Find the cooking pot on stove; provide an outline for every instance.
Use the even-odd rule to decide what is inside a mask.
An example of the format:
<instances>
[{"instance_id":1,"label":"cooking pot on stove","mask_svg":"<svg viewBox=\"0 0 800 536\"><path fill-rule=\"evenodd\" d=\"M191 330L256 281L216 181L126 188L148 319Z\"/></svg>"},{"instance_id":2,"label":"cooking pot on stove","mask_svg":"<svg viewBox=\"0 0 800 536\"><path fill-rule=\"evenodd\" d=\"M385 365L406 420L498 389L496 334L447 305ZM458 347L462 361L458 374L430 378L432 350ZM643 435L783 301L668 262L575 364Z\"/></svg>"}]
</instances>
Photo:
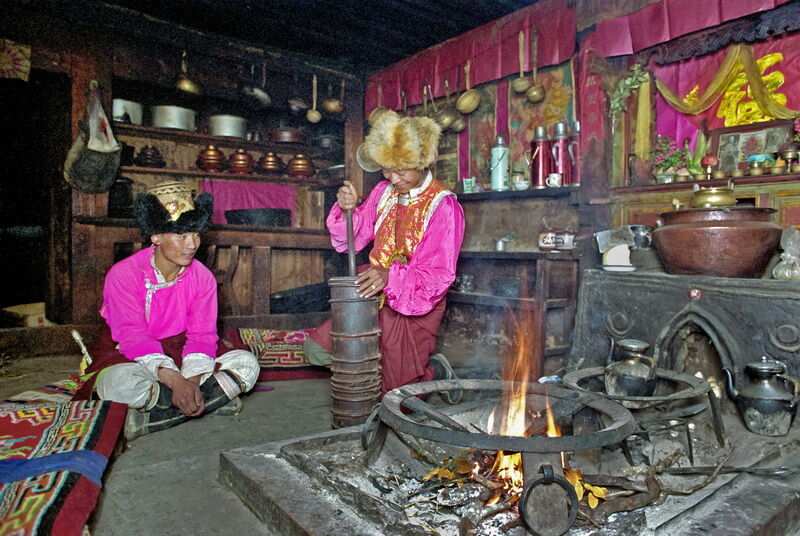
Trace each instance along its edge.
<instances>
[{"instance_id":1,"label":"cooking pot on stove","mask_svg":"<svg viewBox=\"0 0 800 536\"><path fill-rule=\"evenodd\" d=\"M750 383L740 391L735 388L733 374L728 368L723 369L727 377L728 394L734 399L746 426L753 433L769 436L781 436L787 434L797 411L797 404L800 393L800 382L796 379L786 375L786 367L783 362L769 359L765 355L761 360L745 364L745 373L750 379ZM791 385L792 391L786 388Z\"/></svg>"},{"instance_id":2,"label":"cooking pot on stove","mask_svg":"<svg viewBox=\"0 0 800 536\"><path fill-rule=\"evenodd\" d=\"M613 396L632 397L641 397L652 396L655 390L657 377L656 372L656 360L652 357L646 356L645 352L649 349L649 344L643 341L632 339L623 339L616 342L612 347L614 361L605 368L604 379L606 393Z\"/></svg>"}]
</instances>

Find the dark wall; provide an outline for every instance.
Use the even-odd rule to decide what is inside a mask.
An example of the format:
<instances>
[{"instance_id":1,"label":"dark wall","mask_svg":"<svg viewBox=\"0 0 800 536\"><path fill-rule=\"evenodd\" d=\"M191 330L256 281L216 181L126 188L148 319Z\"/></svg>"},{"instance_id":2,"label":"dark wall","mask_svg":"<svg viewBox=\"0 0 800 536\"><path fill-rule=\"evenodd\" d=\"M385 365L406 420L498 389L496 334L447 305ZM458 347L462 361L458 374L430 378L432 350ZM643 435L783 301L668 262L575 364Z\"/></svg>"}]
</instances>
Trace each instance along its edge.
<instances>
[{"instance_id":1,"label":"dark wall","mask_svg":"<svg viewBox=\"0 0 800 536\"><path fill-rule=\"evenodd\" d=\"M4 277L0 277L0 307L46 300L48 292L48 265L52 256L49 250L51 232L70 232L51 225L53 213L69 211L68 189L60 173L70 138L70 80L66 75L32 69L29 82L16 79L0 79L0 130L5 141L0 143L0 160L2 172L0 183L0 257L4 266ZM68 252L55 252L62 255Z\"/></svg>"}]
</instances>

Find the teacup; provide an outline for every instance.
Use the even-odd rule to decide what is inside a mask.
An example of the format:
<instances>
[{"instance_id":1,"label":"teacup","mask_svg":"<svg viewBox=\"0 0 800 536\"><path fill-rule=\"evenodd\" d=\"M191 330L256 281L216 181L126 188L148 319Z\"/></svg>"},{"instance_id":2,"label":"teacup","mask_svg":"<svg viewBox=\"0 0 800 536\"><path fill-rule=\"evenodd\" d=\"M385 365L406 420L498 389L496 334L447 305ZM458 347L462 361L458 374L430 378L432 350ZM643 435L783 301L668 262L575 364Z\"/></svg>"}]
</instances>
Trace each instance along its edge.
<instances>
[{"instance_id":1,"label":"teacup","mask_svg":"<svg viewBox=\"0 0 800 536\"><path fill-rule=\"evenodd\" d=\"M562 175L559 173L551 173L546 177L545 184L549 187L561 187L563 183Z\"/></svg>"},{"instance_id":2,"label":"teacup","mask_svg":"<svg viewBox=\"0 0 800 536\"><path fill-rule=\"evenodd\" d=\"M516 179L514 180L513 181L513 186L515 190L525 190L529 189L531 183L529 180L521 179Z\"/></svg>"}]
</instances>

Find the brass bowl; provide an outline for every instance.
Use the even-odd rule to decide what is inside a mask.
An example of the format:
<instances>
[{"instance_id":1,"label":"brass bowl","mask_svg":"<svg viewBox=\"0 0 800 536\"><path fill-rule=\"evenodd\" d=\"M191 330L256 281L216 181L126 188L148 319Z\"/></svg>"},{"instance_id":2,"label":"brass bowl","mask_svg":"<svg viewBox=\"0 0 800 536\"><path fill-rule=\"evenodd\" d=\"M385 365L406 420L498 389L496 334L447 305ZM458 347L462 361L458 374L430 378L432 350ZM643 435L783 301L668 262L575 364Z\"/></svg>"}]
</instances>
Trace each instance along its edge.
<instances>
[{"instance_id":1,"label":"brass bowl","mask_svg":"<svg viewBox=\"0 0 800 536\"><path fill-rule=\"evenodd\" d=\"M733 190L733 184L729 186L723 187L701 187L694 191L691 206L697 208L705 208L725 206L735 206L736 200Z\"/></svg>"},{"instance_id":2,"label":"brass bowl","mask_svg":"<svg viewBox=\"0 0 800 536\"><path fill-rule=\"evenodd\" d=\"M699 181L702 180L706 180L706 173L694 173L693 175L692 173L693 180Z\"/></svg>"},{"instance_id":3,"label":"brass bowl","mask_svg":"<svg viewBox=\"0 0 800 536\"><path fill-rule=\"evenodd\" d=\"M787 170L787 168L784 164L784 166L772 166L769 168L771 174L785 174Z\"/></svg>"},{"instance_id":4,"label":"brass bowl","mask_svg":"<svg viewBox=\"0 0 800 536\"><path fill-rule=\"evenodd\" d=\"M750 167L749 172L750 176L760 176L764 174L764 168L762 167Z\"/></svg>"},{"instance_id":5,"label":"brass bowl","mask_svg":"<svg viewBox=\"0 0 800 536\"><path fill-rule=\"evenodd\" d=\"M730 172L731 176L731 177L736 178L742 177L745 175L745 171L740 169L735 169Z\"/></svg>"},{"instance_id":6,"label":"brass bowl","mask_svg":"<svg viewBox=\"0 0 800 536\"><path fill-rule=\"evenodd\" d=\"M723 171L714 171L712 174L712 178L715 179L722 179L726 177L727 176L727 172Z\"/></svg>"},{"instance_id":7,"label":"brass bowl","mask_svg":"<svg viewBox=\"0 0 800 536\"><path fill-rule=\"evenodd\" d=\"M800 163L796 163L791 166L791 169L792 173L800 173Z\"/></svg>"}]
</instances>

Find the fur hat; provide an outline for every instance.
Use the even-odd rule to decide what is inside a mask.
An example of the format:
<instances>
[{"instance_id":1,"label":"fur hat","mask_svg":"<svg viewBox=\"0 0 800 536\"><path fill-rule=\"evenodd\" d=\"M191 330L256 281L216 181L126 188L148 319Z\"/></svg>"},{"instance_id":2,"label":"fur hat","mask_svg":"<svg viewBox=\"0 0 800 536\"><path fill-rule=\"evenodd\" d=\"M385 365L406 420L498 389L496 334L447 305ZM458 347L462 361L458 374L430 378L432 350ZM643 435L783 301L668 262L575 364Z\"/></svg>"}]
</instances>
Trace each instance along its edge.
<instances>
[{"instance_id":1,"label":"fur hat","mask_svg":"<svg viewBox=\"0 0 800 536\"><path fill-rule=\"evenodd\" d=\"M201 193L194 199L194 207L179 214L174 220L156 195L146 193L137 195L134 205L134 215L136 223L145 238L155 234L168 233L184 233L199 232L206 229L213 213L213 197L208 193Z\"/></svg>"},{"instance_id":2,"label":"fur hat","mask_svg":"<svg viewBox=\"0 0 800 536\"><path fill-rule=\"evenodd\" d=\"M364 144L367 155L383 168L392 170L423 169L431 165L436 157L441 129L437 123L428 117L402 117L394 111L388 111L379 117L372 129L365 139Z\"/></svg>"}]
</instances>

